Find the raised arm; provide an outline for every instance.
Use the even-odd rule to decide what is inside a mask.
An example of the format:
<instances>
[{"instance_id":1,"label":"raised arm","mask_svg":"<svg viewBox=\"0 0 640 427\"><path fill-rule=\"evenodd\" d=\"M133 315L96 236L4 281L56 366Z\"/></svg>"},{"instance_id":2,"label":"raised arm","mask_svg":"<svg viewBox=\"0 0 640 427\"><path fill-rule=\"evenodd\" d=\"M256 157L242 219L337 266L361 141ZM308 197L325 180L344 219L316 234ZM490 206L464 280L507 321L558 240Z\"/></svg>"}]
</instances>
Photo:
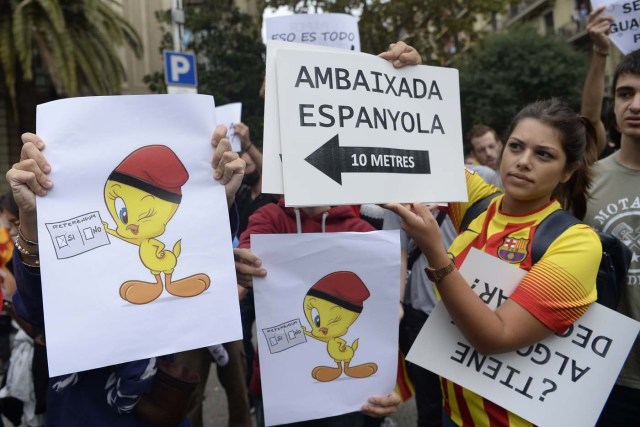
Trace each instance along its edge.
<instances>
[{"instance_id":1,"label":"raised arm","mask_svg":"<svg viewBox=\"0 0 640 427\"><path fill-rule=\"evenodd\" d=\"M608 37L610 25L614 19L609 16L603 15L604 6L591 12L588 18L587 30L593 43L593 50L589 68L582 92L581 113L589 119L595 128L597 133L596 145L598 154L602 152L606 145L606 131L603 123L601 119L602 107L602 103L604 95L604 82L606 61L610 48L610 41Z\"/></svg>"}]
</instances>

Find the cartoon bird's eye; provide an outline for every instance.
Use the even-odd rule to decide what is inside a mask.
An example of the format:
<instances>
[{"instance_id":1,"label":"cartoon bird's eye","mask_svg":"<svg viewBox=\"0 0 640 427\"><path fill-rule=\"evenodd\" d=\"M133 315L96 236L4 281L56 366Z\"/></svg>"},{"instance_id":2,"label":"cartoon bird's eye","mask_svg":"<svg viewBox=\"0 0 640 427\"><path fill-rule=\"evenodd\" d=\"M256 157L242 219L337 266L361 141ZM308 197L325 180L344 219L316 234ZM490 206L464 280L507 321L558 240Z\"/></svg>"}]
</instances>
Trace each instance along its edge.
<instances>
[{"instance_id":1,"label":"cartoon bird's eye","mask_svg":"<svg viewBox=\"0 0 640 427\"><path fill-rule=\"evenodd\" d=\"M122 198L119 197L115 199L115 209L117 214L119 218L122 222L123 224L127 224L128 222L128 215L126 206Z\"/></svg>"},{"instance_id":2,"label":"cartoon bird's eye","mask_svg":"<svg viewBox=\"0 0 640 427\"><path fill-rule=\"evenodd\" d=\"M316 327L320 327L320 316L317 309L315 308L314 307L311 311L311 317Z\"/></svg>"}]
</instances>

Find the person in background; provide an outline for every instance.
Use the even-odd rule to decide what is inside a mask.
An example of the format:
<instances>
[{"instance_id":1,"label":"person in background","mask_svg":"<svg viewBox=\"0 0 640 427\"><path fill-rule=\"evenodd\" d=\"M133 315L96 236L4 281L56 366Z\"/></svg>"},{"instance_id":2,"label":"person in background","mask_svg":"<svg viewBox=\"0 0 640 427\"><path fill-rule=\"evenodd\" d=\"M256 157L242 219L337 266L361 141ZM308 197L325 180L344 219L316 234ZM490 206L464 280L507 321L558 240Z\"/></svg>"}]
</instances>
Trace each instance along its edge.
<instances>
[{"instance_id":1,"label":"person in background","mask_svg":"<svg viewBox=\"0 0 640 427\"><path fill-rule=\"evenodd\" d=\"M238 239L246 229L251 215L257 210L266 204L278 202L279 196L262 192L262 153L251 141L249 128L243 123L239 123L234 126L235 134L240 138L241 146L243 153L241 157L246 163L246 168L243 183L238 192L236 198L239 216L239 227L236 235ZM248 387L252 375L255 350L252 340L252 331L255 320L255 311L253 291L249 289L240 301L240 310L242 323L244 356L246 363L245 385ZM252 412L254 411L253 399L247 388L249 403ZM236 246L239 241L236 239Z\"/></svg>"},{"instance_id":2,"label":"person in background","mask_svg":"<svg viewBox=\"0 0 640 427\"><path fill-rule=\"evenodd\" d=\"M590 196L583 220L594 228L612 234L626 244L633 253L621 299L617 311L640 322L640 244L638 238L640 227L640 49L625 55L617 66L613 77L612 88L614 103L615 128L620 134L620 148L597 162L594 167L593 183L589 191ZM589 14L588 29L594 45L589 72L583 93L582 110L598 128L598 148L600 152L607 142L600 116L600 107L604 93L604 71L606 59L612 46L607 36L612 18L603 14L604 6ZM604 407L597 425L601 427L637 425L640 414L640 340L636 340Z\"/></svg>"},{"instance_id":3,"label":"person in background","mask_svg":"<svg viewBox=\"0 0 640 427\"><path fill-rule=\"evenodd\" d=\"M241 237L239 248L235 250L237 277L242 286L248 289L253 288L253 276L263 277L268 273L261 266L261 260L250 252L250 236L254 234L277 234L311 232L359 232L374 231L373 227L364 220L357 217L351 206L291 208L285 206L284 197L276 204L269 204L262 207L250 218L249 225ZM290 426L330 427L339 426L370 427L379 426L383 417L394 412L401 401L397 394L393 393L384 397L371 398L362 411L341 415L320 420L313 420L291 424ZM254 398L257 427L264 427L260 368L258 352L256 352L250 390Z\"/></svg>"},{"instance_id":4,"label":"person in background","mask_svg":"<svg viewBox=\"0 0 640 427\"><path fill-rule=\"evenodd\" d=\"M203 411L203 403L206 398L205 387L210 372L212 361L216 363L216 374L226 393L230 427L251 427L251 404L248 386L254 350L251 340L253 322L255 318L252 292L245 294L243 290L240 302L240 310L243 328L243 339L222 344L223 350L219 347L189 350L177 354L176 361L191 368L198 373L202 380L195 391L193 399L190 404L189 419L193 427L200 427L204 426ZM277 197L261 193L261 181L262 155L257 147L251 142L249 128L243 123L236 123L234 127L234 134L239 137L243 153L240 158L245 161L245 170L241 185L235 196L235 203L238 213L238 226L234 233L234 246L236 246L239 235L246 228L249 216L258 208L264 204L277 201Z\"/></svg>"},{"instance_id":5,"label":"person in background","mask_svg":"<svg viewBox=\"0 0 640 427\"><path fill-rule=\"evenodd\" d=\"M471 152L479 164L489 167L495 170L499 169L500 154L502 149L502 143L498 137L496 131L492 128L485 125L477 124L472 127L467 134L467 138L471 148Z\"/></svg>"}]
</instances>

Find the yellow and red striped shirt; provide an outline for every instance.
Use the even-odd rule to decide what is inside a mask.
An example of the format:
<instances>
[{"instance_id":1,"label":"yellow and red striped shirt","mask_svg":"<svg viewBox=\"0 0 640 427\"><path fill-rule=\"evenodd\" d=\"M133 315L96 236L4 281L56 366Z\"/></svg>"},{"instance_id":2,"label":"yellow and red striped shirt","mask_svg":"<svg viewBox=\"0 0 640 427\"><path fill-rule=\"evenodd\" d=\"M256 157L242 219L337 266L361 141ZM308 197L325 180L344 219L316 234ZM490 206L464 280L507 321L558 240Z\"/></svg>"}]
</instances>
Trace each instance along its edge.
<instances>
[{"instance_id":1,"label":"yellow and red striped shirt","mask_svg":"<svg viewBox=\"0 0 640 427\"><path fill-rule=\"evenodd\" d=\"M534 232L539 223L551 213L562 207L555 199L537 210L523 215L509 215L500 211L502 195L493 199L488 208L470 223L467 229L458 236L448 250L454 257L459 268L470 249L474 247L528 271L524 278L510 297L553 331L561 333L581 316L596 299L595 283L601 256L601 243L596 233L588 225L578 224L570 227L553 242L539 261L532 266L530 254ZM442 378L442 387L445 411L456 424L463 426L532 426L529 422L482 397L460 386ZM500 190L487 184L474 172L466 171L469 201L465 203L450 203L449 212L454 224L458 229L468 207L477 201Z\"/></svg>"}]
</instances>

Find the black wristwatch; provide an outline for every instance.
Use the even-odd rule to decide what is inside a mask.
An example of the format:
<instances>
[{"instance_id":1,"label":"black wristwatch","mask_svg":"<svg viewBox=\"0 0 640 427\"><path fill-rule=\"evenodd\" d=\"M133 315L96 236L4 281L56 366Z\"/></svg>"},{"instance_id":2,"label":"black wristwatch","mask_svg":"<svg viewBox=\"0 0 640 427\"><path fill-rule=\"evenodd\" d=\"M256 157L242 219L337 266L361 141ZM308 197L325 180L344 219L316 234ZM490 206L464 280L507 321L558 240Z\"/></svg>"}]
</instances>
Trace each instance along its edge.
<instances>
[{"instance_id":1,"label":"black wristwatch","mask_svg":"<svg viewBox=\"0 0 640 427\"><path fill-rule=\"evenodd\" d=\"M433 283L439 283L442 279L455 270L456 266L454 261L452 261L447 265L437 269L435 269L429 266L425 267L425 272L427 276Z\"/></svg>"}]
</instances>

